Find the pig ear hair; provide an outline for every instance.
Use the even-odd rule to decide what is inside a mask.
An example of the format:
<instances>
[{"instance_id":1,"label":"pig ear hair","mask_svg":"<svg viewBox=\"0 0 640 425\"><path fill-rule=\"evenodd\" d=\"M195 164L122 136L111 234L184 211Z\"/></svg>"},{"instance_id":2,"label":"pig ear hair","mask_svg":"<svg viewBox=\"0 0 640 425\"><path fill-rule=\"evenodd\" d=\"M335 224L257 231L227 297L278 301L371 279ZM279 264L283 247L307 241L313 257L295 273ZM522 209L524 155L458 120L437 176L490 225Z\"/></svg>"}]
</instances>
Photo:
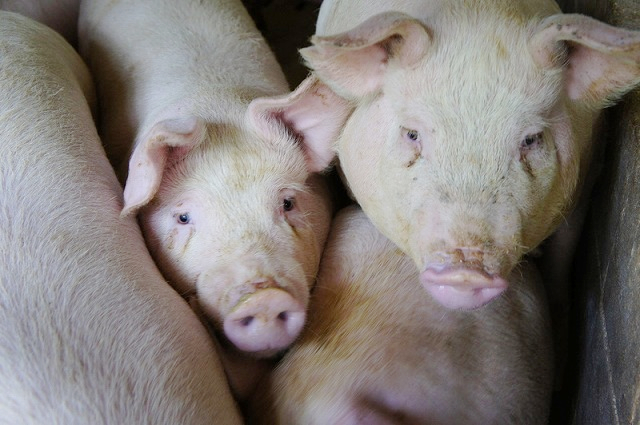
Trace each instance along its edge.
<instances>
[{"instance_id":1,"label":"pig ear hair","mask_svg":"<svg viewBox=\"0 0 640 425\"><path fill-rule=\"evenodd\" d=\"M404 66L411 66L424 57L431 42L431 37L426 27L419 21L405 14L396 12L387 12L372 17L350 31L332 36L315 36L311 38L312 46L299 50L309 67L315 71L321 79L331 86L341 96L349 98L361 97L374 92L380 88L387 66L392 61Z\"/></svg>"},{"instance_id":2,"label":"pig ear hair","mask_svg":"<svg viewBox=\"0 0 640 425\"><path fill-rule=\"evenodd\" d=\"M349 102L338 96L312 74L308 77L289 95L278 97L267 97L254 99L251 103L248 110L248 118L252 123L255 129L268 137L273 134L273 123L274 119L287 128L289 133L298 137L306 157L307 167L310 172L318 172L327 168L335 156L333 145L353 108Z\"/></svg>"},{"instance_id":3,"label":"pig ear hair","mask_svg":"<svg viewBox=\"0 0 640 425\"><path fill-rule=\"evenodd\" d=\"M136 211L153 199L159 187L168 160L174 161L183 156L200 143L205 132L205 125L200 119L193 117L163 120L155 124L136 146L129 161L129 170L124 192L124 207L120 215L124 216Z\"/></svg>"},{"instance_id":4,"label":"pig ear hair","mask_svg":"<svg viewBox=\"0 0 640 425\"><path fill-rule=\"evenodd\" d=\"M559 66L558 61L566 55L567 64L565 79L566 88L570 98L596 108L601 108L607 106L640 83L640 32L613 27L589 17L577 14L556 14L543 20L537 32L531 40L530 49L535 61L542 67Z\"/></svg>"}]
</instances>

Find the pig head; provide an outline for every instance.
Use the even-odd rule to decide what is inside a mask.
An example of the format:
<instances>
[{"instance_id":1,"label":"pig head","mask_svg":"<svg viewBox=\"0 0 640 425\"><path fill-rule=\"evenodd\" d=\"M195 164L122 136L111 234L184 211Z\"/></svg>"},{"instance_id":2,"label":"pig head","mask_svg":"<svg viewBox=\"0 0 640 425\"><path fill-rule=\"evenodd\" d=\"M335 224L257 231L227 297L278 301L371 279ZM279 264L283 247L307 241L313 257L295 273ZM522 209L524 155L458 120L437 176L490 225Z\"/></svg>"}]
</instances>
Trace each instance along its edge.
<instances>
[{"instance_id":1,"label":"pig head","mask_svg":"<svg viewBox=\"0 0 640 425\"><path fill-rule=\"evenodd\" d=\"M160 120L141 136L131 157L125 189L123 215L137 212L150 250L163 273L177 290L187 297L195 296L203 312L237 349L261 357L270 356L285 348L296 338L304 323L310 288L314 282L332 213L332 205L326 183L320 172L329 164L332 156L324 157L312 149L317 138L335 138L320 125L323 119L314 105L319 97L310 80L291 95L258 98L238 109L236 122L217 123L213 119L175 112L174 117Z\"/></svg>"},{"instance_id":2,"label":"pig head","mask_svg":"<svg viewBox=\"0 0 640 425\"><path fill-rule=\"evenodd\" d=\"M615 28L584 16L561 14L553 2L538 2L539 8L513 2L415 2L401 10L386 10L376 1L366 8L383 10L350 29L344 19L332 28L346 28L342 33L316 35L301 53L318 78L354 107L334 147L344 176L352 194L379 230L411 257L419 269L421 283L443 305L453 308L474 309L497 297L508 285L507 277L522 258L550 235L571 211L591 159L593 123L599 111L640 82L640 33ZM317 33L341 17L340 8L358 9L357 5L325 0Z\"/></svg>"}]
</instances>

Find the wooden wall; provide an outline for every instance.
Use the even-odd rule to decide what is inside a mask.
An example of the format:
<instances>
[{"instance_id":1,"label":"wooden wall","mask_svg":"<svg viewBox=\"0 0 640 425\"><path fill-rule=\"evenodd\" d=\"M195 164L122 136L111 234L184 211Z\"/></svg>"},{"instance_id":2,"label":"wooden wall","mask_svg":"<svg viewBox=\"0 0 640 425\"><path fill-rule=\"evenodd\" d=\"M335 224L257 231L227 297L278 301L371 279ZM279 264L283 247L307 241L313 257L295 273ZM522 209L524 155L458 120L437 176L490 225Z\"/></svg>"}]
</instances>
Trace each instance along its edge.
<instances>
[{"instance_id":1,"label":"wooden wall","mask_svg":"<svg viewBox=\"0 0 640 425\"><path fill-rule=\"evenodd\" d=\"M606 142L602 172L594 189L589 214L575 263L573 308L571 330L570 368L563 395L555 410L556 423L572 423L577 425L616 424L640 424L640 268L640 90L636 90L624 98L622 102L605 112L606 124L602 136ZM614 25L640 31L640 0L566 0L561 6L565 12L577 12L587 14Z\"/></svg>"}]
</instances>

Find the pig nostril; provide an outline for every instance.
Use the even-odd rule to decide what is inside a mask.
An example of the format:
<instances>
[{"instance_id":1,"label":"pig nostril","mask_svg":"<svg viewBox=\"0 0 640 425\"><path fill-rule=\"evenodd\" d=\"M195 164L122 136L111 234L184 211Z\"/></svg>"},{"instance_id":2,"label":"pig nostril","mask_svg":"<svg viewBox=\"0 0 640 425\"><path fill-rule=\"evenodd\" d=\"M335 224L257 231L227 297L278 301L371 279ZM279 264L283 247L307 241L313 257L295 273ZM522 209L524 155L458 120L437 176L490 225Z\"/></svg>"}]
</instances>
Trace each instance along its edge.
<instances>
[{"instance_id":1,"label":"pig nostril","mask_svg":"<svg viewBox=\"0 0 640 425\"><path fill-rule=\"evenodd\" d=\"M246 327L250 325L253 321L254 320L254 316L248 316L243 318L239 321L242 326Z\"/></svg>"},{"instance_id":2,"label":"pig nostril","mask_svg":"<svg viewBox=\"0 0 640 425\"><path fill-rule=\"evenodd\" d=\"M284 322L287 321L288 317L288 313L286 311L282 311L284 312L279 313L277 317L279 320Z\"/></svg>"}]
</instances>

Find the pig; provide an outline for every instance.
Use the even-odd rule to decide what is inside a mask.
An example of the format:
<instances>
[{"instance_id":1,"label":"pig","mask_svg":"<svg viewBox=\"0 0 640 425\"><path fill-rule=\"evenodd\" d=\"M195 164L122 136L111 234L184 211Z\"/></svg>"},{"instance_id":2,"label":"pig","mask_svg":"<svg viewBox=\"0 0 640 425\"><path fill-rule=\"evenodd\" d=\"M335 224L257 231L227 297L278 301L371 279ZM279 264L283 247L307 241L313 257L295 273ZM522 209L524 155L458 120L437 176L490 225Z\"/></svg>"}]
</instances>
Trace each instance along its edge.
<instances>
[{"instance_id":1,"label":"pig","mask_svg":"<svg viewBox=\"0 0 640 425\"><path fill-rule=\"evenodd\" d=\"M101 145L90 109L95 106L94 88L88 70L74 49L50 28L15 13L1 11L0 16L0 185L0 216L4 222L0 234L0 422L12 424L125 424L144 423L167 424L242 424L241 419L210 336L187 304L166 282L147 251L140 229L133 217L120 218L123 191Z\"/></svg>"},{"instance_id":2,"label":"pig","mask_svg":"<svg viewBox=\"0 0 640 425\"><path fill-rule=\"evenodd\" d=\"M77 24L80 0L0 0L0 10L16 12L42 23L50 27L65 37L65 38L73 47L77 47Z\"/></svg>"},{"instance_id":3,"label":"pig","mask_svg":"<svg viewBox=\"0 0 640 425\"><path fill-rule=\"evenodd\" d=\"M640 32L616 28L582 15L562 14L555 3L548 0L525 1L501 0L489 2L396 0L353 1L325 0L322 4L311 45L299 51L314 75L353 107L343 109L347 120L335 141L324 149L334 150L350 192L379 230L415 261L423 287L444 306L456 309L473 309L489 303L505 291L509 284L508 278L526 253L533 253L548 239L543 252L554 253L542 265L546 284L553 290L566 287L571 254L579 231L583 209L573 209L589 188L590 168L598 140L593 135L600 111L640 83Z\"/></svg>"},{"instance_id":4,"label":"pig","mask_svg":"<svg viewBox=\"0 0 640 425\"><path fill-rule=\"evenodd\" d=\"M283 119L285 106L288 116L310 116L304 112L323 99L320 94L306 95L299 101L292 95L279 65L239 0L182 1L85 0L81 4L79 22L80 50L95 77L100 105L99 130L113 166L119 170L124 187L124 216L137 214L149 249L164 275L182 296L197 299L199 307L233 349L259 357L270 357L284 349L296 338L305 321L309 289L314 280L332 213L331 200L322 173L333 157L313 150L338 136L324 126L321 113L308 119ZM307 83L305 93L314 93L313 84Z\"/></svg>"},{"instance_id":5,"label":"pig","mask_svg":"<svg viewBox=\"0 0 640 425\"><path fill-rule=\"evenodd\" d=\"M248 422L254 424L483 424L547 424L549 413L553 364L549 318L543 284L535 266L530 262L523 262L513 271L511 285L498 300L482 309L468 310L452 310L440 305L415 283L419 275L412 261L374 227L360 208L352 206L341 210L334 219L311 302L306 328L253 398L247 409Z\"/></svg>"}]
</instances>

